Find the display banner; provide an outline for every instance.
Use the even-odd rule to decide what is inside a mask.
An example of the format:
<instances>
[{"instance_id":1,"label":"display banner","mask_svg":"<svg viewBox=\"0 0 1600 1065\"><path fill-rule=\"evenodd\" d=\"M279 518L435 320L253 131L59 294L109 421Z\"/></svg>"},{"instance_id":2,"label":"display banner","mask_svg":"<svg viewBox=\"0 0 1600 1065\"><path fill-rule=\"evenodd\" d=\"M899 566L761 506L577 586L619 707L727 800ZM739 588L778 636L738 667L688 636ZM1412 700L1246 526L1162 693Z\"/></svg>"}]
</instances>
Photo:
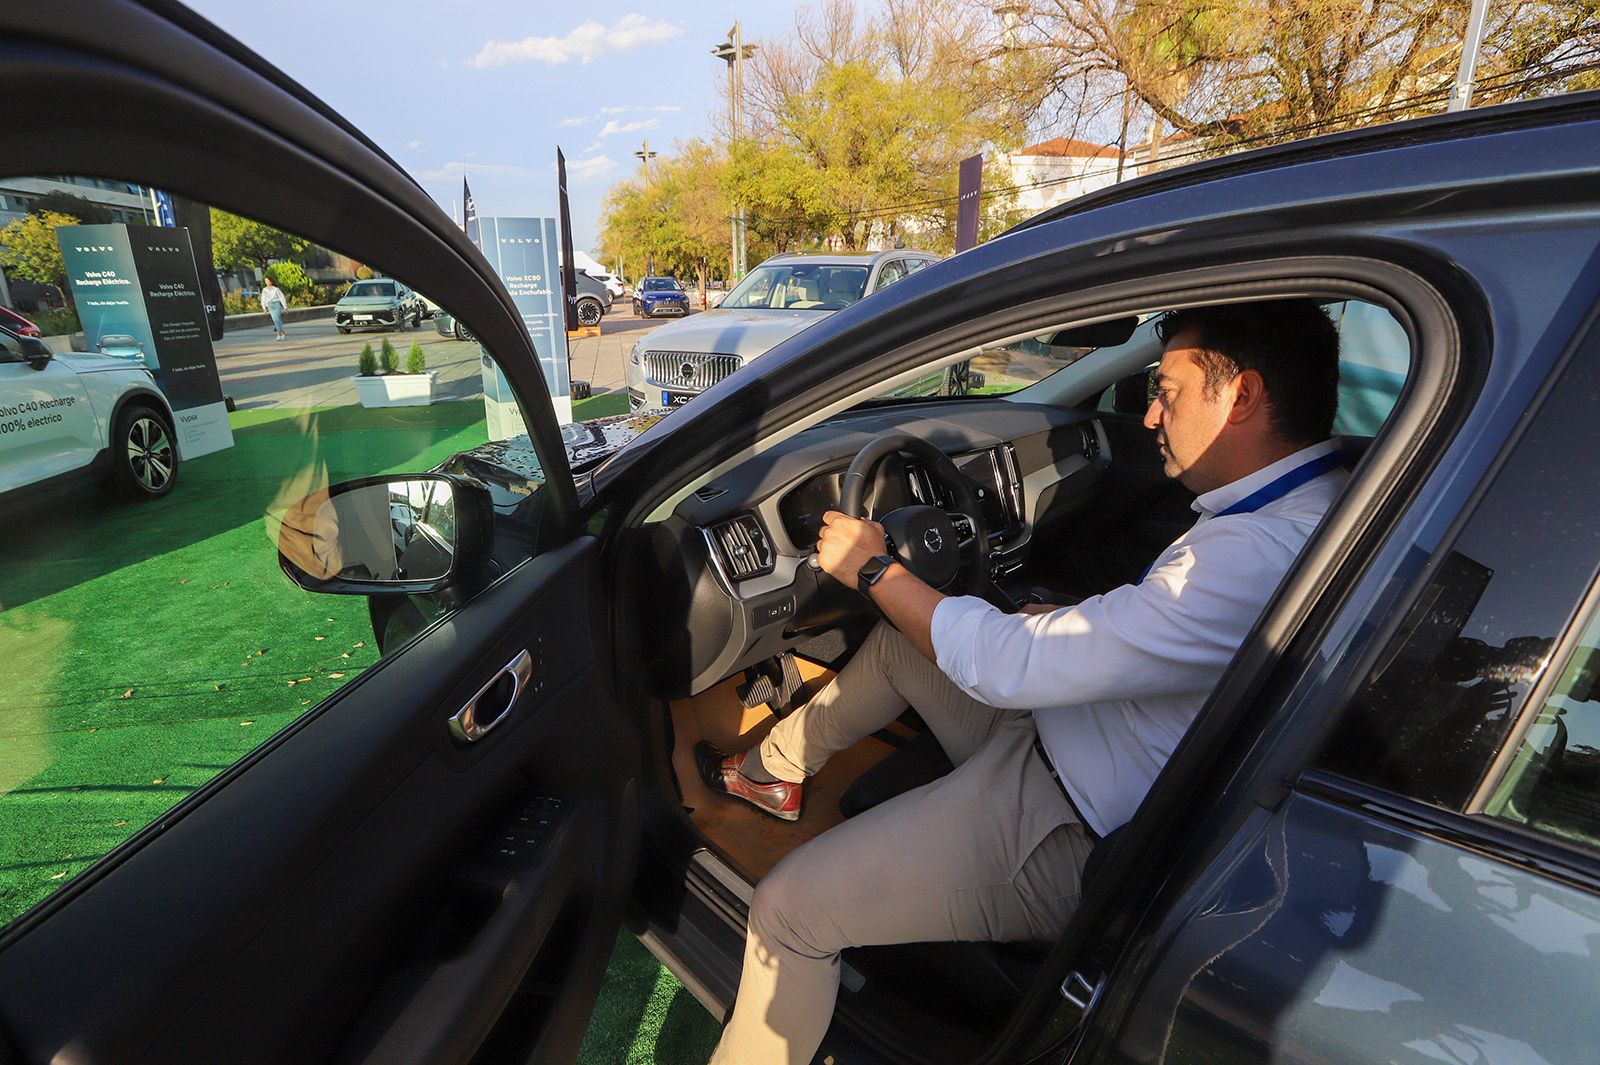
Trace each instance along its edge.
<instances>
[{"instance_id":1,"label":"display banner","mask_svg":"<svg viewBox=\"0 0 1600 1065\"><path fill-rule=\"evenodd\" d=\"M979 229L982 166L983 158L981 154L963 159L959 165L958 206L955 247L957 253L976 247Z\"/></svg>"},{"instance_id":2,"label":"display banner","mask_svg":"<svg viewBox=\"0 0 1600 1065\"><path fill-rule=\"evenodd\" d=\"M233 442L188 230L140 225L106 224L62 227L55 230L89 351L142 359L174 410L180 459L189 459L230 447Z\"/></svg>"},{"instance_id":3,"label":"display banner","mask_svg":"<svg viewBox=\"0 0 1600 1065\"><path fill-rule=\"evenodd\" d=\"M479 219L481 250L508 289L532 341L551 396L558 423L565 424L573 421L564 309L559 279L559 231L554 218L485 217Z\"/></svg>"}]
</instances>

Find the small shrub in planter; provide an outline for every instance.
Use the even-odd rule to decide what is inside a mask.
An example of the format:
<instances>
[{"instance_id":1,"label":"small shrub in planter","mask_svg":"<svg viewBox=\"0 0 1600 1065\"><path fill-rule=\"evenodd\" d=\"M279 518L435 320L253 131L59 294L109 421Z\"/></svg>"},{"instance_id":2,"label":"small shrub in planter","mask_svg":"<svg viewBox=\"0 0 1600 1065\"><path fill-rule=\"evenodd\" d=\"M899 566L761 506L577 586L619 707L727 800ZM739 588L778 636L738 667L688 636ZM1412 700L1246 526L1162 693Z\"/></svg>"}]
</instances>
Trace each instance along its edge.
<instances>
[{"instance_id":1,"label":"small shrub in planter","mask_svg":"<svg viewBox=\"0 0 1600 1065\"><path fill-rule=\"evenodd\" d=\"M377 358L369 341L363 348L358 361L359 375L367 377L376 376L378 367Z\"/></svg>"},{"instance_id":2,"label":"small shrub in planter","mask_svg":"<svg viewBox=\"0 0 1600 1065\"><path fill-rule=\"evenodd\" d=\"M399 358L398 353L391 341L387 337L382 340L380 358L383 374L393 374L399 372Z\"/></svg>"},{"instance_id":3,"label":"small shrub in planter","mask_svg":"<svg viewBox=\"0 0 1600 1065\"><path fill-rule=\"evenodd\" d=\"M420 374L426 372L426 356L419 341L414 339L407 354L406 372L410 374Z\"/></svg>"},{"instance_id":4,"label":"small shrub in planter","mask_svg":"<svg viewBox=\"0 0 1600 1065\"><path fill-rule=\"evenodd\" d=\"M420 343L414 341L408 354L406 373L398 372L399 354L391 342L384 338L379 352L375 354L369 341L364 347L358 363L360 374L354 378L359 401L364 408L431 404L437 371L426 370L426 359Z\"/></svg>"}]
</instances>

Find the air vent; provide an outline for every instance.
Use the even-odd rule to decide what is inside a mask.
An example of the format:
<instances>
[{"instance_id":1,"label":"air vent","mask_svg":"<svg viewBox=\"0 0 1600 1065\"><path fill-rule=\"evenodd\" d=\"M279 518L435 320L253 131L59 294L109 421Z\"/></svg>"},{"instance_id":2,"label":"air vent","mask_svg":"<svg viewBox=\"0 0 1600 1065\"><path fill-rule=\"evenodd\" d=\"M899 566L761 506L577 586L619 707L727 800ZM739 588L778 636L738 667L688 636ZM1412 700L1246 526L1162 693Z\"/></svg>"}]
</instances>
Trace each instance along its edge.
<instances>
[{"instance_id":1,"label":"air vent","mask_svg":"<svg viewBox=\"0 0 1600 1065\"><path fill-rule=\"evenodd\" d=\"M1088 461L1093 462L1099 457L1100 451L1099 435L1094 425L1088 424L1080 426L1083 440L1082 447L1082 454Z\"/></svg>"},{"instance_id":2,"label":"air vent","mask_svg":"<svg viewBox=\"0 0 1600 1065\"><path fill-rule=\"evenodd\" d=\"M717 498L726 493L727 489L716 485L708 484L698 489L693 493L696 498L704 502L708 502Z\"/></svg>"},{"instance_id":3,"label":"air vent","mask_svg":"<svg viewBox=\"0 0 1600 1065\"><path fill-rule=\"evenodd\" d=\"M754 514L743 514L710 528L711 536L729 576L735 580L742 580L772 572L775 564L774 551Z\"/></svg>"}]
</instances>

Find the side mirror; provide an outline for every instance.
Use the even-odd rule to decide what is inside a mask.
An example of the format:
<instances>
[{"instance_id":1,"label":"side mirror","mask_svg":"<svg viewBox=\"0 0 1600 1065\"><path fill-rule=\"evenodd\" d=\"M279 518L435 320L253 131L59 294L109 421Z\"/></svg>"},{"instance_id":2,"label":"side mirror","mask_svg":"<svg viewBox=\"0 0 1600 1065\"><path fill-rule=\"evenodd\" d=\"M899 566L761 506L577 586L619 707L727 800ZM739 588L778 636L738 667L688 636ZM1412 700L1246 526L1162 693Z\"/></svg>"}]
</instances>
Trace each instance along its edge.
<instances>
[{"instance_id":1,"label":"side mirror","mask_svg":"<svg viewBox=\"0 0 1600 1065\"><path fill-rule=\"evenodd\" d=\"M23 357L28 363L31 369L38 371L43 370L53 358L52 350L42 341L34 337L18 336L19 348Z\"/></svg>"},{"instance_id":2,"label":"side mirror","mask_svg":"<svg viewBox=\"0 0 1600 1065\"><path fill-rule=\"evenodd\" d=\"M289 579L304 590L336 594L427 594L449 587L487 558L492 522L492 504L486 489L462 478L435 474L385 476L344 482L316 492L294 503L282 517L278 537L281 567Z\"/></svg>"}]
</instances>

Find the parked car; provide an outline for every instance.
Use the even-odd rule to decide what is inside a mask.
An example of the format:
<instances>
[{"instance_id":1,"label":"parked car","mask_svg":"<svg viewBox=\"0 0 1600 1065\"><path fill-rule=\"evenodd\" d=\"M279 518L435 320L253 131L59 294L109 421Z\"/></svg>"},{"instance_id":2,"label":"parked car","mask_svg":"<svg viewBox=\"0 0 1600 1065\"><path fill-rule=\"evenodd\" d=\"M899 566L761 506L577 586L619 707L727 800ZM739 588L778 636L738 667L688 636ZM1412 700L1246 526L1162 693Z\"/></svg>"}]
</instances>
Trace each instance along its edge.
<instances>
[{"instance_id":1,"label":"parked car","mask_svg":"<svg viewBox=\"0 0 1600 1065\"><path fill-rule=\"evenodd\" d=\"M435 331L441 336L452 339L470 341L476 339L469 329L449 312L441 308L434 317Z\"/></svg>"},{"instance_id":2,"label":"parked car","mask_svg":"<svg viewBox=\"0 0 1600 1065\"><path fill-rule=\"evenodd\" d=\"M594 326L599 324L605 314L609 312L614 300L613 294L603 282L581 270L574 270L574 276L577 284L576 317L580 326Z\"/></svg>"},{"instance_id":3,"label":"parked car","mask_svg":"<svg viewBox=\"0 0 1600 1065\"><path fill-rule=\"evenodd\" d=\"M894 250L868 254L790 253L777 255L759 264L712 309L689 320L660 327L633 344L625 371L630 409L679 406L780 343L823 318L940 260L936 254L907 250Z\"/></svg>"},{"instance_id":4,"label":"parked car","mask_svg":"<svg viewBox=\"0 0 1600 1065\"><path fill-rule=\"evenodd\" d=\"M173 413L148 370L125 359L94 353L54 353L40 340L0 327L0 499L13 500L17 495L46 486L57 487L88 476L100 480L112 493L130 500L153 500L169 494L175 486L179 462Z\"/></svg>"},{"instance_id":5,"label":"parked car","mask_svg":"<svg viewBox=\"0 0 1600 1065\"><path fill-rule=\"evenodd\" d=\"M624 280L610 272L585 271L589 276L601 282L611 294L614 299L619 299L627 294L627 286Z\"/></svg>"},{"instance_id":6,"label":"parked car","mask_svg":"<svg viewBox=\"0 0 1600 1065\"><path fill-rule=\"evenodd\" d=\"M424 304L418 295L401 281L391 278L354 281L334 307L334 322L339 332L347 334L354 329L372 328L398 330L419 325L424 315Z\"/></svg>"},{"instance_id":7,"label":"parked car","mask_svg":"<svg viewBox=\"0 0 1600 1065\"><path fill-rule=\"evenodd\" d=\"M689 300L687 294L675 279L668 277L647 277L642 279L636 288L632 298L633 310L636 316L650 318L666 315L682 317L689 314Z\"/></svg>"},{"instance_id":8,"label":"parked car","mask_svg":"<svg viewBox=\"0 0 1600 1065\"><path fill-rule=\"evenodd\" d=\"M185 776L105 772L95 831L138 802L167 804L132 838L70 850L49 838L58 889L0 933L0 1044L11 1062L574 1062L623 921L715 1017L735 998L753 887L795 845L871 804L860 784L919 778L901 760L937 748L909 717L834 759L791 830L699 794L687 747L709 726L749 742L756 693L782 703L838 667L879 619L870 603L807 565L822 512L841 503L840 476L867 448L886 456L864 486L877 509L947 505L969 491L963 582L1007 605L1033 585L1092 594L1131 580L1195 515L1142 424L1155 315L1180 306L1312 297L1340 316L1349 482L1127 824L1092 848L1071 923L1051 942L908 944L846 952L826 1054L841 1062L1589 1063L1600 1043L1600 755L1600 471L1600 331L1600 93L1570 94L1349 132L1164 170L1068 200L1001 236L818 320L669 417L619 416L653 424L617 451L570 462L534 347L505 287L431 198L335 112L207 22L165 3L0 6L0 38L27 62L0 65L7 171L59 173L63 158L118 168L372 262L401 261L493 351L526 429L431 464L443 437L400 419L323 463L315 442L341 418L312 412L256 424L249 469L285 500L269 520L282 570L307 589L362 596L384 655L344 683L281 655L282 617L223 618L203 582L151 589L140 623L158 626L175 664L215 645L223 622L260 625L239 673L156 678L231 737L260 724L209 690L250 681L262 695L292 680L303 709L226 768L175 754ZM21 736L8 801L34 804L72 794L66 767L32 768L81 723L76 708L28 705L57 731ZM126 665L117 642L86 644L60 623L11 633L4 651L89 684L86 659ZM426 565L396 575L387 504L416 484L442 506ZM195 506L173 550L271 548ZM149 713L137 694L114 729L150 753L172 723ZM80 576L74 559L22 577L44 601ZM95 515L39 513L11 553ZM333 602L308 600L292 653L305 656ZM986 392L947 395L948 370L971 364ZM388 554L382 584L358 567Z\"/></svg>"},{"instance_id":9,"label":"parked car","mask_svg":"<svg viewBox=\"0 0 1600 1065\"><path fill-rule=\"evenodd\" d=\"M435 319L440 311L439 305L424 294L419 292L414 294L422 309L422 320L431 321Z\"/></svg>"},{"instance_id":10,"label":"parked car","mask_svg":"<svg viewBox=\"0 0 1600 1065\"><path fill-rule=\"evenodd\" d=\"M42 333L38 326L22 315L8 308L0 307L0 328L5 328L18 335L37 338L42 337Z\"/></svg>"}]
</instances>

